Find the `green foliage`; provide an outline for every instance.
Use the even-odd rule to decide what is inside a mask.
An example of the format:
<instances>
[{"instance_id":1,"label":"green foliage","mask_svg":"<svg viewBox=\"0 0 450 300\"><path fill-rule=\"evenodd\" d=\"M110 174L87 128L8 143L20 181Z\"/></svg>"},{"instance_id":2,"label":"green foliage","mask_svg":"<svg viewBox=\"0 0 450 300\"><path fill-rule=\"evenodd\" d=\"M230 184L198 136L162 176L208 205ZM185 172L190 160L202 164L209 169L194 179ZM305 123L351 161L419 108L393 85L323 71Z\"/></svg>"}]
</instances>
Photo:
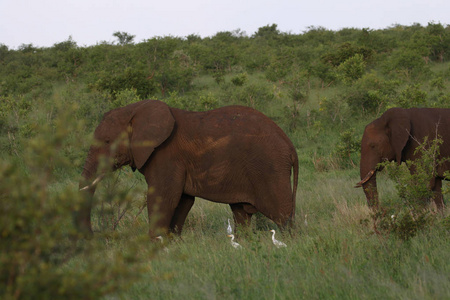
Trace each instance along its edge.
<instances>
[{"instance_id":1,"label":"green foliage","mask_svg":"<svg viewBox=\"0 0 450 300\"><path fill-rule=\"evenodd\" d=\"M159 71L155 73L154 78L155 82L159 85L161 93L164 96L167 91L178 91L183 92L188 91L191 87L192 81L194 77L195 73L195 69L192 65L191 59L184 51L180 50L176 50L168 60L162 63L159 67Z\"/></svg>"},{"instance_id":2,"label":"green foliage","mask_svg":"<svg viewBox=\"0 0 450 300\"><path fill-rule=\"evenodd\" d=\"M446 159L438 159L439 155L439 149L443 142L439 137L431 141L426 138L419 144L414 153L420 157L413 161L407 161L405 165L398 165L393 162L388 163L383 163L383 166L387 166L389 177L396 182L395 186L397 194L401 201L401 205L391 210L389 214L386 211L375 214L374 219L376 229L384 233L392 233L404 240L408 240L414 237L421 231L433 224L436 219L426 207L433 197L434 193L429 187L430 181L436 176L437 168L444 163Z\"/></svg>"},{"instance_id":3,"label":"green foliage","mask_svg":"<svg viewBox=\"0 0 450 300\"><path fill-rule=\"evenodd\" d=\"M144 99L155 91L155 87L153 83L149 78L149 75L143 70L132 68L127 68L116 75L108 72L102 72L97 81L94 85L97 89L104 90L108 92L115 97L117 93L119 93L124 90L130 90L134 89L141 99Z\"/></svg>"},{"instance_id":4,"label":"green foliage","mask_svg":"<svg viewBox=\"0 0 450 300\"><path fill-rule=\"evenodd\" d=\"M0 45L0 260L0 298L84 298L149 298L154 299L183 298L262 298L311 299L396 298L448 299L450 295L450 256L448 207L438 216L427 208L412 210L410 204L398 196L397 185L380 173L378 177L380 196L387 205L379 216L371 216L362 192L352 188L359 177L357 141L365 125L393 105L443 107L450 106L448 26L432 23L424 27L419 24L409 26L395 25L387 29L349 28L334 31L319 27L311 27L299 34L281 32L276 24L266 26L249 36L239 30L221 32L211 37L156 37L140 42L124 39L81 48L71 37L46 49L24 44L16 50ZM189 110L206 110L232 104L253 106L267 115L285 130L298 152L300 167L295 227L291 236L277 232L277 238L289 244L287 249L275 249L266 230L275 225L264 218L252 223L252 232L237 238L245 249L236 253L225 236L226 219L232 217L229 206L197 199L186 221L182 239L164 240L169 252L158 253L145 235L148 229L145 205L146 184L141 175L124 168L103 180L97 189L92 217L95 234L92 240L82 239L72 227L71 212L83 200L78 192L78 181L94 128L106 111L147 97L160 98L171 106ZM401 193L406 199L425 198L427 190L415 187L417 179L406 170L397 176L407 181Z\"/></svg>"},{"instance_id":5,"label":"green foliage","mask_svg":"<svg viewBox=\"0 0 450 300\"><path fill-rule=\"evenodd\" d=\"M138 95L136 89L126 89L120 91L115 94L115 99L113 100L111 109L117 108L128 105L129 104L137 102L141 100L142 100Z\"/></svg>"},{"instance_id":6,"label":"green foliage","mask_svg":"<svg viewBox=\"0 0 450 300\"><path fill-rule=\"evenodd\" d=\"M395 178L397 182L396 187L400 198L413 208L418 207L422 208L433 196L433 192L429 188L429 184L432 178L437 177L437 168L443 164L445 160L438 159L440 151L439 149L443 142L438 136L436 139L430 141L426 137L415 150L415 155L419 155L420 158L413 161L407 161L406 164L407 169L396 166L396 167L389 168L391 178ZM415 170L411 173L407 170Z\"/></svg>"},{"instance_id":7,"label":"green foliage","mask_svg":"<svg viewBox=\"0 0 450 300\"><path fill-rule=\"evenodd\" d=\"M217 84L221 84L222 83L225 81L224 77L225 73L222 71L217 71L213 73L212 76Z\"/></svg>"},{"instance_id":8,"label":"green foliage","mask_svg":"<svg viewBox=\"0 0 450 300\"><path fill-rule=\"evenodd\" d=\"M346 84L350 84L362 77L365 71L366 67L362 54L357 54L354 56L349 58L342 63L337 67L337 75L340 80Z\"/></svg>"},{"instance_id":9,"label":"green foliage","mask_svg":"<svg viewBox=\"0 0 450 300\"><path fill-rule=\"evenodd\" d=\"M249 106L255 108L260 107L274 100L275 96L272 89L266 84L262 83L253 83L240 87L230 86L224 87L223 92L224 90L224 102L227 103L241 104Z\"/></svg>"},{"instance_id":10,"label":"green foliage","mask_svg":"<svg viewBox=\"0 0 450 300\"><path fill-rule=\"evenodd\" d=\"M213 94L209 93L208 94L199 96L199 101L201 108L198 109L200 110L210 110L218 107L218 100Z\"/></svg>"},{"instance_id":11,"label":"green foliage","mask_svg":"<svg viewBox=\"0 0 450 300\"><path fill-rule=\"evenodd\" d=\"M401 207L394 210L389 214L385 211L376 213L372 216L374 223L375 232L378 234L392 234L404 241L407 241L413 238L422 231L433 225L434 218L429 211L417 210L412 210L408 208Z\"/></svg>"},{"instance_id":12,"label":"green foliage","mask_svg":"<svg viewBox=\"0 0 450 300\"><path fill-rule=\"evenodd\" d=\"M80 194L73 184L64 183L62 187L55 189L56 182L55 171L59 168L68 168L72 163L64 154L64 149L68 147L67 138L70 133L80 131L80 125L72 121L73 107L65 107L60 116L51 123L40 126L38 135L24 142L24 152L20 160L0 158L0 225L2 238L0 245L0 294L3 299L63 298L74 299L84 298L88 299L95 298L125 289L147 269L142 263L142 257L150 257L155 249L151 247L142 248L142 243L135 237L128 237L127 246L114 250L106 257L102 254L107 248L101 238L88 241L82 239L75 230L71 221L72 212L82 201Z\"/></svg>"},{"instance_id":13,"label":"green foliage","mask_svg":"<svg viewBox=\"0 0 450 300\"><path fill-rule=\"evenodd\" d=\"M113 33L113 36L117 38L118 40L119 45L125 45L133 43L135 36L136 35L131 35L125 32L122 32L118 31Z\"/></svg>"},{"instance_id":14,"label":"green foliage","mask_svg":"<svg viewBox=\"0 0 450 300\"><path fill-rule=\"evenodd\" d=\"M373 112L387 104L391 98L395 96L398 83L397 81L387 81L373 73L369 73L364 75L359 79L350 87L344 92L343 97L346 101L350 109L354 112L360 112L362 111Z\"/></svg>"},{"instance_id":15,"label":"green foliage","mask_svg":"<svg viewBox=\"0 0 450 300\"><path fill-rule=\"evenodd\" d=\"M351 166L355 166L355 158L351 156L355 153L359 153L360 149L360 139L356 138L353 130L348 130L341 133L339 142L335 145L335 152L340 162L341 166L346 167Z\"/></svg>"},{"instance_id":16,"label":"green foliage","mask_svg":"<svg viewBox=\"0 0 450 300\"><path fill-rule=\"evenodd\" d=\"M239 87L244 85L247 81L248 80L247 75L246 73L242 73L237 75L232 78L231 79L232 84Z\"/></svg>"},{"instance_id":17,"label":"green foliage","mask_svg":"<svg viewBox=\"0 0 450 300\"><path fill-rule=\"evenodd\" d=\"M325 113L334 123L337 119L338 120L342 122L343 120L343 112L345 111L346 107L346 103L338 96L333 96L330 98L326 97L322 97L320 100L319 105L319 111Z\"/></svg>"},{"instance_id":18,"label":"green foliage","mask_svg":"<svg viewBox=\"0 0 450 300\"><path fill-rule=\"evenodd\" d=\"M386 62L384 67L386 72L396 75L407 80L415 80L419 78L423 78L430 74L430 70L426 62L421 55L417 50L409 49L397 49Z\"/></svg>"},{"instance_id":19,"label":"green foliage","mask_svg":"<svg viewBox=\"0 0 450 300\"><path fill-rule=\"evenodd\" d=\"M401 107L405 108L418 107L422 107L426 105L427 96L426 92L420 89L420 84L416 84L412 85L408 85L405 89L401 91L399 96L393 100L393 107Z\"/></svg>"},{"instance_id":20,"label":"green foliage","mask_svg":"<svg viewBox=\"0 0 450 300\"><path fill-rule=\"evenodd\" d=\"M335 51L326 54L322 56L321 60L333 66L337 67L354 57L357 56L361 61L366 62L370 60L374 54L374 51L364 46L356 46L348 42L341 44Z\"/></svg>"}]
</instances>

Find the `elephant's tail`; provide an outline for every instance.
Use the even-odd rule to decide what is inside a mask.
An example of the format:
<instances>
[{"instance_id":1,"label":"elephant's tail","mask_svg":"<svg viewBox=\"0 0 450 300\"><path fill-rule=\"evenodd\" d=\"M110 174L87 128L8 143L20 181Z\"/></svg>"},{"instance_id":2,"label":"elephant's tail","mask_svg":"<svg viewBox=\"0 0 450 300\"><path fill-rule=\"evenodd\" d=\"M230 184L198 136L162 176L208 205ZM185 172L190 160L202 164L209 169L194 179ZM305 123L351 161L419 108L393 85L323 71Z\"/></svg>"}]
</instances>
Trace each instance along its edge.
<instances>
[{"instance_id":1,"label":"elephant's tail","mask_svg":"<svg viewBox=\"0 0 450 300\"><path fill-rule=\"evenodd\" d=\"M291 156L293 171L293 180L292 199L292 204L293 206L291 220L292 224L294 223L295 219L295 218L296 196L298 184L298 177L299 169L298 156L295 149L291 155Z\"/></svg>"}]
</instances>

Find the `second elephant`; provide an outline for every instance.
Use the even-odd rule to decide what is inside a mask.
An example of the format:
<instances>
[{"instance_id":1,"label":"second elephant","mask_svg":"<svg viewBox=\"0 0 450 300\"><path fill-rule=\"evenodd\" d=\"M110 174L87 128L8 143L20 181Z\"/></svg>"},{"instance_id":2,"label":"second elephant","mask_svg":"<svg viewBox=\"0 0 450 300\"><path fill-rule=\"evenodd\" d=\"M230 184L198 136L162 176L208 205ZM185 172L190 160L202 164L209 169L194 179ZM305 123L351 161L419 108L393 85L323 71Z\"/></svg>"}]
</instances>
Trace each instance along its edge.
<instances>
[{"instance_id":1,"label":"second elephant","mask_svg":"<svg viewBox=\"0 0 450 300\"><path fill-rule=\"evenodd\" d=\"M216 202L230 204L237 224L243 224L249 221L253 213L260 212L282 227L290 224L294 217L297 185L298 181L298 157L293 144L283 131L271 120L261 113L248 107L236 106L225 107L205 112L192 112L169 107L164 102L153 100L145 100L107 112L93 134L95 140L88 153L79 187L89 191L92 196L95 191L94 179L109 170L115 170L125 165L129 165L143 174L148 185L147 205L149 217L152 225L149 231L150 236L173 232L180 233L186 218L194 202L194 197L199 197ZM76 222L79 227L91 231L91 223L90 218L92 201L88 200L76 214ZM100 157L110 158L111 164L108 169L100 169ZM291 186L291 175L293 169L293 182Z\"/></svg>"},{"instance_id":2,"label":"second elephant","mask_svg":"<svg viewBox=\"0 0 450 300\"><path fill-rule=\"evenodd\" d=\"M408 160L414 160L420 158L420 153L416 153L416 147L428 137L428 141L432 141L437 136L444 142L440 147L440 154L437 160L447 159L436 168L435 176L431 180L429 186L434 192L434 201L439 209L442 209L444 205L441 189L445 171L450 170L450 162L448 159L450 156L450 109L434 108L413 108L409 109L397 108L393 108L388 110L381 116L366 126L361 143L361 153L360 172L361 180L356 187L363 187L369 207L378 207L378 196L376 178L376 174L379 169L378 164L385 161L395 161L399 164Z\"/></svg>"}]
</instances>

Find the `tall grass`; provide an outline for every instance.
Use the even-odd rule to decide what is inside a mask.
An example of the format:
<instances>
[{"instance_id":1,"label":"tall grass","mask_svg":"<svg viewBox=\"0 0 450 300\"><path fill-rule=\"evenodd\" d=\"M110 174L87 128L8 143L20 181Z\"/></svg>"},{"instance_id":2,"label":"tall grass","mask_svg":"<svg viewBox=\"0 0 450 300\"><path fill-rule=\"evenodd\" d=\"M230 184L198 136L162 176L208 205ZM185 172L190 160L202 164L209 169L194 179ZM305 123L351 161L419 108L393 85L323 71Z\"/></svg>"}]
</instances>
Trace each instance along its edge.
<instances>
[{"instance_id":1,"label":"tall grass","mask_svg":"<svg viewBox=\"0 0 450 300\"><path fill-rule=\"evenodd\" d=\"M298 214L296 231L291 235L277 233L276 237L288 244L287 248L278 249L272 243L269 231L260 229L237 238L243 249L234 249L226 235L226 219L231 217L229 209L224 205L201 201L197 202L188 218L182 238L176 238L167 245L169 252L160 252L156 259L148 262L150 270L142 279L121 296L135 299L304 299L446 299L450 294L450 268L448 263L450 246L445 228L439 227L421 233L410 242L403 242L395 238L375 235L370 225L365 225L362 221L368 218L370 213L360 197L347 197L347 189L342 190L343 183L350 185L352 179L342 180L330 180L323 188L325 194L300 193L298 200L303 205L299 211L308 212L307 226ZM301 201L303 195L311 198Z\"/></svg>"}]
</instances>

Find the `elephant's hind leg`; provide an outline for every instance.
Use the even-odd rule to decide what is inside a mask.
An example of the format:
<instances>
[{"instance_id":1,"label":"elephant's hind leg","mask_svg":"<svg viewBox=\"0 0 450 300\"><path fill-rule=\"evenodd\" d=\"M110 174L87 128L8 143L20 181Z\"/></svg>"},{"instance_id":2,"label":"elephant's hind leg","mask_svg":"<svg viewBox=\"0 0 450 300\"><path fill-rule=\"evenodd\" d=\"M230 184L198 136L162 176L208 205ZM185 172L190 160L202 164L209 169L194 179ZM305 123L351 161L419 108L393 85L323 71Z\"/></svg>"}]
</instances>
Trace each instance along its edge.
<instances>
[{"instance_id":1,"label":"elephant's hind leg","mask_svg":"<svg viewBox=\"0 0 450 300\"><path fill-rule=\"evenodd\" d=\"M186 218L195 201L195 197L189 195L183 194L179 203L177 207L176 208L169 227L170 232L180 235L182 231Z\"/></svg>"}]
</instances>

